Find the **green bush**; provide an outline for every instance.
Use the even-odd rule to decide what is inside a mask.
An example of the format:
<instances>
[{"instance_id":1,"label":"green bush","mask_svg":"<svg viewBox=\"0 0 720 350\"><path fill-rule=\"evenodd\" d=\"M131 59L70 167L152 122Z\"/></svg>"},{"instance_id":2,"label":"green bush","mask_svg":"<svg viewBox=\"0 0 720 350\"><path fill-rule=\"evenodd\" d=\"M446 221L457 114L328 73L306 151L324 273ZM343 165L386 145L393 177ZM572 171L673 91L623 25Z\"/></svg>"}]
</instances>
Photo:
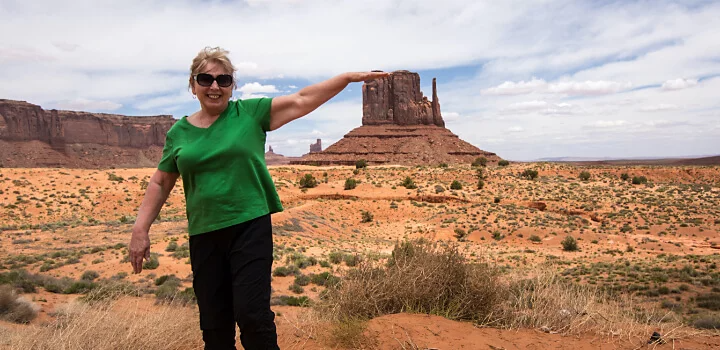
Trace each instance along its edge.
<instances>
[{"instance_id":1,"label":"green bush","mask_svg":"<svg viewBox=\"0 0 720 350\"><path fill-rule=\"evenodd\" d=\"M304 292L304 288L303 287L299 285L294 283L289 288L289 290L296 294L301 294Z\"/></svg>"},{"instance_id":2,"label":"green bush","mask_svg":"<svg viewBox=\"0 0 720 350\"><path fill-rule=\"evenodd\" d=\"M623 181L627 181L629 179L629 175L626 173L622 173L621 176L621 178Z\"/></svg>"},{"instance_id":3,"label":"green bush","mask_svg":"<svg viewBox=\"0 0 720 350\"><path fill-rule=\"evenodd\" d=\"M357 169L366 168L367 166L368 165L366 160L362 159L358 160L357 160L355 164L356 168Z\"/></svg>"},{"instance_id":4,"label":"green bush","mask_svg":"<svg viewBox=\"0 0 720 350\"><path fill-rule=\"evenodd\" d=\"M311 282L311 278L309 276L302 274L295 276L294 284L296 284L300 286L306 286Z\"/></svg>"},{"instance_id":5,"label":"green bush","mask_svg":"<svg viewBox=\"0 0 720 350\"><path fill-rule=\"evenodd\" d=\"M168 245L165 250L167 252L174 252L178 249L178 245L176 241L171 241Z\"/></svg>"},{"instance_id":6,"label":"green bush","mask_svg":"<svg viewBox=\"0 0 720 350\"><path fill-rule=\"evenodd\" d=\"M478 190L482 190L484 187L485 183L483 179L479 179L478 181L477 188Z\"/></svg>"},{"instance_id":7,"label":"green bush","mask_svg":"<svg viewBox=\"0 0 720 350\"><path fill-rule=\"evenodd\" d=\"M361 221L363 223L373 222L373 215L371 212L367 211L361 211L362 218Z\"/></svg>"},{"instance_id":8,"label":"green bush","mask_svg":"<svg viewBox=\"0 0 720 350\"><path fill-rule=\"evenodd\" d=\"M533 180L538 177L538 172L535 170L529 169L527 169L521 173L521 177L526 179Z\"/></svg>"},{"instance_id":9,"label":"green bush","mask_svg":"<svg viewBox=\"0 0 720 350\"><path fill-rule=\"evenodd\" d=\"M648 180L647 179L645 176L634 176L632 179L632 184L636 185L641 184L646 184Z\"/></svg>"},{"instance_id":10,"label":"green bush","mask_svg":"<svg viewBox=\"0 0 720 350\"><path fill-rule=\"evenodd\" d=\"M509 161L505 160L500 160L498 163L498 165L502 167L507 166L509 165Z\"/></svg>"},{"instance_id":11,"label":"green bush","mask_svg":"<svg viewBox=\"0 0 720 350\"><path fill-rule=\"evenodd\" d=\"M343 258L343 253L341 252L331 252L328 257L329 261L333 264L338 264L342 262Z\"/></svg>"},{"instance_id":12,"label":"green bush","mask_svg":"<svg viewBox=\"0 0 720 350\"><path fill-rule=\"evenodd\" d=\"M321 286L332 287L336 285L340 282L340 277L335 276L328 272L323 272L319 274L314 274L310 276L311 283Z\"/></svg>"},{"instance_id":13,"label":"green bush","mask_svg":"<svg viewBox=\"0 0 720 350\"><path fill-rule=\"evenodd\" d=\"M318 184L317 180L314 178L312 174L306 174L299 180L299 184L300 188L313 188L317 186Z\"/></svg>"},{"instance_id":14,"label":"green bush","mask_svg":"<svg viewBox=\"0 0 720 350\"><path fill-rule=\"evenodd\" d=\"M578 249L577 241L571 236L567 236L561 243L564 251L577 251Z\"/></svg>"},{"instance_id":15,"label":"green bush","mask_svg":"<svg viewBox=\"0 0 720 350\"><path fill-rule=\"evenodd\" d=\"M83 273L81 277L81 280L90 281L92 281L96 279L100 276L98 272L92 270L88 270Z\"/></svg>"},{"instance_id":16,"label":"green bush","mask_svg":"<svg viewBox=\"0 0 720 350\"><path fill-rule=\"evenodd\" d=\"M345 190L350 190L355 189L357 184L357 180L351 178L347 178L344 187Z\"/></svg>"},{"instance_id":17,"label":"green bush","mask_svg":"<svg viewBox=\"0 0 720 350\"><path fill-rule=\"evenodd\" d=\"M352 267L356 266L362 259L360 255L354 254L344 254L343 259L347 266Z\"/></svg>"},{"instance_id":18,"label":"green bush","mask_svg":"<svg viewBox=\"0 0 720 350\"><path fill-rule=\"evenodd\" d=\"M580 180L584 181L588 181L590 179L591 175L590 173L586 171L582 171L579 175Z\"/></svg>"},{"instance_id":19,"label":"green bush","mask_svg":"<svg viewBox=\"0 0 720 350\"><path fill-rule=\"evenodd\" d=\"M278 267L274 269L272 275L276 277L283 277L291 275L296 275L300 274L300 270L297 266L293 265L289 265L289 266Z\"/></svg>"},{"instance_id":20,"label":"green bush","mask_svg":"<svg viewBox=\"0 0 720 350\"><path fill-rule=\"evenodd\" d=\"M455 233L455 237L459 240L464 240L467 234L465 230L461 228L455 228L454 233Z\"/></svg>"},{"instance_id":21,"label":"green bush","mask_svg":"<svg viewBox=\"0 0 720 350\"><path fill-rule=\"evenodd\" d=\"M447 168L450 166L446 163L440 163L439 166L441 168Z\"/></svg>"},{"instance_id":22,"label":"green bush","mask_svg":"<svg viewBox=\"0 0 720 350\"><path fill-rule=\"evenodd\" d=\"M152 270L157 269L159 266L158 254L154 253L151 253L150 258L150 259L145 261L143 264L143 269Z\"/></svg>"},{"instance_id":23,"label":"green bush","mask_svg":"<svg viewBox=\"0 0 720 350\"><path fill-rule=\"evenodd\" d=\"M486 157L477 157L471 164L471 166L476 167L480 166L485 167L488 161Z\"/></svg>"},{"instance_id":24,"label":"green bush","mask_svg":"<svg viewBox=\"0 0 720 350\"><path fill-rule=\"evenodd\" d=\"M407 189L416 189L417 187L412 179L408 176L407 176L400 185L403 186Z\"/></svg>"},{"instance_id":25,"label":"green bush","mask_svg":"<svg viewBox=\"0 0 720 350\"><path fill-rule=\"evenodd\" d=\"M462 189L462 185L458 180L454 180L451 185L450 188L453 190L460 190Z\"/></svg>"},{"instance_id":26,"label":"green bush","mask_svg":"<svg viewBox=\"0 0 720 350\"><path fill-rule=\"evenodd\" d=\"M533 242L541 242L542 240L539 236L535 235L531 235L528 239Z\"/></svg>"},{"instance_id":27,"label":"green bush","mask_svg":"<svg viewBox=\"0 0 720 350\"><path fill-rule=\"evenodd\" d=\"M440 185L437 185L436 184L435 189L436 194L437 194L441 193L445 191L445 188L444 187Z\"/></svg>"}]
</instances>

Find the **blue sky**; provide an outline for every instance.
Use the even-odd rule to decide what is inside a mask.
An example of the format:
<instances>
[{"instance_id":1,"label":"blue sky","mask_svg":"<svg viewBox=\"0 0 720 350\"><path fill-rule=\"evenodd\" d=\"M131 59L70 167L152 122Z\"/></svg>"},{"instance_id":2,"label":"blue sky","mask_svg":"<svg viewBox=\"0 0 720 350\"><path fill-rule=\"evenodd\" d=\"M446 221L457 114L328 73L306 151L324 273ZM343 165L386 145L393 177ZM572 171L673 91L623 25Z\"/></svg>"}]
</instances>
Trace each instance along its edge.
<instances>
[{"instance_id":1,"label":"blue sky","mask_svg":"<svg viewBox=\"0 0 720 350\"><path fill-rule=\"evenodd\" d=\"M188 68L194 55L205 46L220 46L230 51L239 85L235 98L282 95L346 71L381 69L389 71L403 69L420 72L423 93L431 95L431 79L437 77L441 108L448 128L466 141L511 160L527 160L557 156L604 157L678 156L720 154L720 20L720 1L586 1L518 0L496 1L458 0L331 0L167 1L163 0L87 1L0 1L0 98L19 99L51 108L135 115L171 114L178 119L200 108L187 89ZM345 91L313 113L268 134L268 143L279 153L293 157L305 154L316 138L322 138L325 148L362 123L361 84L351 84Z\"/></svg>"}]
</instances>

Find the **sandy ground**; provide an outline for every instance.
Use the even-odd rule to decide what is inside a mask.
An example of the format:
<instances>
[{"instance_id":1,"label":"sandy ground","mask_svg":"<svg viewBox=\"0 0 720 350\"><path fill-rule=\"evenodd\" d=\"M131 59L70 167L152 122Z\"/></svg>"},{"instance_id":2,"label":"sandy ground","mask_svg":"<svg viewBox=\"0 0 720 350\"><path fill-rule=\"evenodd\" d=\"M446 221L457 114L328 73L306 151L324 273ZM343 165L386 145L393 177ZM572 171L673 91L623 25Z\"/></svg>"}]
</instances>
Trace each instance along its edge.
<instances>
[{"instance_id":1,"label":"sandy ground","mask_svg":"<svg viewBox=\"0 0 720 350\"><path fill-rule=\"evenodd\" d=\"M394 244L405 239L423 238L439 242L456 242L469 261L487 261L510 270L523 271L539 264L560 262L558 270L627 262L628 266L678 268L688 265L710 276L717 263L720 244L720 167L581 167L540 163L483 169L484 187L478 190L478 170L467 166L445 168L386 166L359 170L349 167L271 166L271 172L286 211L273 215L276 255L274 268L291 264L295 254L327 262L332 251L382 258L391 253ZM132 275L129 263L123 262L134 216L144 194L144 185L155 169L0 169L0 273L18 268L46 276L79 279L88 270L97 272L100 279L116 279L153 289L156 277L173 274L183 280L182 287L190 287L191 270L187 257L174 257L166 248L172 241L181 247L187 240L183 192L180 180L151 230L152 251L158 254L159 268ZM401 314L381 317L368 323L368 334L378 348L468 348L581 348L635 348L640 342L591 336L575 338L532 330L509 330L487 329L434 317ZM32 324L51 322L54 308L77 296L40 291L25 295L40 307L40 315ZM572 277L578 282L599 285L604 283L641 284L655 289L661 285L617 275L611 269ZM324 287L308 284L299 295L289 290L295 277L274 277L273 296L305 296L316 300ZM646 298L647 305L656 305L672 297L689 304L694 296L711 292L712 285L686 283L689 287L671 295ZM296 329L286 318L303 309L278 305L284 317L278 317L282 340L298 348ZM304 274L327 272L339 275L348 268L345 263L317 265L303 269ZM647 177L649 185L634 185L620 179L622 173ZM312 174L319 183L315 188L300 189L297 181L306 174ZM560 242L569 235L578 239L579 251L564 251ZM525 180L518 175L531 167L539 172L538 180ZM676 343L676 348L713 348L699 340L695 343ZM348 177L361 181L354 190L343 189ZM400 185L409 176L418 187L411 190ZM589 182L577 179L581 170L592 173ZM675 289L684 283L670 279L665 285ZM462 189L450 189L453 180L462 184ZM363 212L371 213L372 219L363 221Z\"/></svg>"}]
</instances>

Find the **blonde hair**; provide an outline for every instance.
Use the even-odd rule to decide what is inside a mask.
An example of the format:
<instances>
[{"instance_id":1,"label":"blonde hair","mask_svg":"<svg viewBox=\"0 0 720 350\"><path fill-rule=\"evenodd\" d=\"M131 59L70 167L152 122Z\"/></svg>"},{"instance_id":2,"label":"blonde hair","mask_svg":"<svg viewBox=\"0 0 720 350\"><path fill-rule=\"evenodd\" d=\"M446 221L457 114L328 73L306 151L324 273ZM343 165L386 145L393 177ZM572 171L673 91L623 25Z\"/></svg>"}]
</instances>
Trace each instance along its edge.
<instances>
[{"instance_id":1,"label":"blonde hair","mask_svg":"<svg viewBox=\"0 0 720 350\"><path fill-rule=\"evenodd\" d=\"M190 68L189 87L191 90L194 79L193 76L200 73L207 65L211 61L220 65L230 74L234 76L236 69L232 64L228 56L229 52L219 47L206 47L201 50L193 60ZM232 88L234 89L237 87L235 79L234 78Z\"/></svg>"}]
</instances>

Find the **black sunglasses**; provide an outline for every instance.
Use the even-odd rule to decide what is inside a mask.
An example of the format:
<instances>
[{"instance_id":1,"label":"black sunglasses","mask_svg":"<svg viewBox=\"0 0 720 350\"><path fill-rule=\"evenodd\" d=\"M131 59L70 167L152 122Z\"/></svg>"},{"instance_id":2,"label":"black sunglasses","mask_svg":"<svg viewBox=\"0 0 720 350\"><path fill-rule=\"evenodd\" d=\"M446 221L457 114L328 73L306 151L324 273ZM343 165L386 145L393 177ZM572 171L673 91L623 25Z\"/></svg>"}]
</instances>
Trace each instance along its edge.
<instances>
[{"instance_id":1,"label":"black sunglasses","mask_svg":"<svg viewBox=\"0 0 720 350\"><path fill-rule=\"evenodd\" d=\"M232 75L226 74L221 74L216 77L206 73L194 74L194 78L197 83L202 86L207 87L211 86L214 81L216 81L219 87L230 87L233 83L233 79Z\"/></svg>"}]
</instances>

